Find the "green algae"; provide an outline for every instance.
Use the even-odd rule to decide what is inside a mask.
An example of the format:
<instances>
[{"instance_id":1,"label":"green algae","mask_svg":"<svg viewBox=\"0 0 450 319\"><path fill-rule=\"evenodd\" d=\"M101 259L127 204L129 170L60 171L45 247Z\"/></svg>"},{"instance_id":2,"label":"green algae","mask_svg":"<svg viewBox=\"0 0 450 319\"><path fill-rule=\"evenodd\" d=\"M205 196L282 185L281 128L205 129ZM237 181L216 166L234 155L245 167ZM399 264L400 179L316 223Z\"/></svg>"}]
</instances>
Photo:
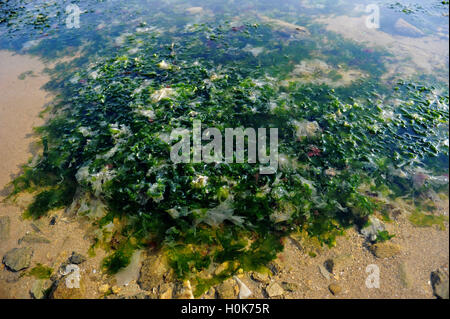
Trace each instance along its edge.
<instances>
[{"instance_id":1,"label":"green algae","mask_svg":"<svg viewBox=\"0 0 450 319\"><path fill-rule=\"evenodd\" d=\"M448 222L448 217L446 216L439 215L439 216L427 214L418 211L414 211L408 218L412 224L418 227L431 227L435 225L441 230L445 230L445 223Z\"/></svg>"},{"instance_id":2,"label":"green algae","mask_svg":"<svg viewBox=\"0 0 450 319\"><path fill-rule=\"evenodd\" d=\"M29 271L27 273L28 276L32 276L36 278L37 279L49 279L51 276L53 272L53 269L47 266L39 264L36 264L38 265L34 267Z\"/></svg>"}]
</instances>

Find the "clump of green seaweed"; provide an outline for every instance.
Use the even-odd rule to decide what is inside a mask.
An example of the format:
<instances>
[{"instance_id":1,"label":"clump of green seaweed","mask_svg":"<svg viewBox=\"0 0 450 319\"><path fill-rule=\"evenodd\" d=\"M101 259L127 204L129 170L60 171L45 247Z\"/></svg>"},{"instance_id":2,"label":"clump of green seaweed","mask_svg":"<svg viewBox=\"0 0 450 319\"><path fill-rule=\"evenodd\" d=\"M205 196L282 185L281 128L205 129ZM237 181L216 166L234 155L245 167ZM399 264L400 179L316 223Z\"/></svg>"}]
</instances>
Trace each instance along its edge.
<instances>
[{"instance_id":1,"label":"clump of green seaweed","mask_svg":"<svg viewBox=\"0 0 450 319\"><path fill-rule=\"evenodd\" d=\"M218 27L194 25L180 33L177 42L158 33L128 34L123 39L137 50L120 49L93 64L86 70L59 79L61 94L48 122L37 131L42 135L43 153L40 159L24 168L24 174L14 181L13 196L23 191L38 192L25 214L38 219L52 209L66 207L77 214L89 216L102 230L101 239L109 244L112 253L103 263L111 275L126 266L134 249L149 247L162 248L177 278L190 278L197 288L197 297L209 287L241 271L258 270L275 258L283 248L282 239L292 232L302 231L331 247L347 227L364 224L378 204L361 189L370 184L372 192L386 192L393 197L418 192L412 180L416 169L425 166L437 175L446 173L448 158L448 144L442 143L442 137L448 138L448 93L438 94L434 88L400 81L395 88L383 87L375 80L362 80L349 87L333 88L326 85L302 84L288 78L294 64L309 58L316 47L312 41L292 41L280 46L276 32L269 27L248 23L239 28L225 24ZM279 129L280 168L274 175L259 175L259 164L193 163L173 164L170 160L170 132L177 128L192 128L193 120L201 120L204 127L226 128L273 127ZM366 52L362 61L351 56L352 63L362 69L376 64L379 54ZM228 268L212 278L202 277L202 271L227 262ZM264 45L268 50L257 56L243 49L250 43L253 47ZM356 55L364 49L349 44L349 53Z\"/></svg>"}]
</instances>

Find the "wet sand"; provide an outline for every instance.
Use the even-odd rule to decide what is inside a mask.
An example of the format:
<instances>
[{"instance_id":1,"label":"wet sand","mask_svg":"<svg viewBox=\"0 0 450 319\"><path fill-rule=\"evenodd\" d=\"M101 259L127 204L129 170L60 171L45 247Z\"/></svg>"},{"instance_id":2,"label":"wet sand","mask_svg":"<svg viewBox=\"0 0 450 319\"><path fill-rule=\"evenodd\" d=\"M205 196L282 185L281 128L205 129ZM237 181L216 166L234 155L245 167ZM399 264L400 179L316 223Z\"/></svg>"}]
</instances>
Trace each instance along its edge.
<instances>
[{"instance_id":1,"label":"wet sand","mask_svg":"<svg viewBox=\"0 0 450 319\"><path fill-rule=\"evenodd\" d=\"M0 169L0 199L5 195L5 191L1 192L4 186L11 181L12 177L17 175L20 171L20 166L26 164L32 154L36 150L32 149L32 142L36 140L33 136L33 128L43 124L43 120L39 117L39 113L44 109L44 105L52 100L50 95L40 88L50 79L47 75L43 74L44 64L37 59L29 56L19 55L6 51L0 51L0 150L1 154ZM26 71L33 71L32 75L27 76L22 81L18 77Z\"/></svg>"}]
</instances>

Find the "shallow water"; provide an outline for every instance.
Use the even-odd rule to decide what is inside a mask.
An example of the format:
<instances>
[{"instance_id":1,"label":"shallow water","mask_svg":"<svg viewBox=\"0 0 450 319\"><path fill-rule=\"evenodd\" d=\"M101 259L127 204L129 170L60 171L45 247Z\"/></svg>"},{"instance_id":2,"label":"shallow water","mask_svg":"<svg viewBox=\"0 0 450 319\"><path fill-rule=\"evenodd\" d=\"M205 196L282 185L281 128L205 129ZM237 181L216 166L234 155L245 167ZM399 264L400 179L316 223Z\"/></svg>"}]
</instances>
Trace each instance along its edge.
<instances>
[{"instance_id":1,"label":"shallow water","mask_svg":"<svg viewBox=\"0 0 450 319\"><path fill-rule=\"evenodd\" d=\"M0 87L2 92L0 114L0 151L5 160L0 163L0 188L11 180L11 175L18 174L18 166L26 161L28 142L23 134L31 133L31 127L42 124L37 115L51 99L45 95L71 92L71 85L82 85L99 77L96 66L106 58L118 54L132 58L148 52L146 46L152 37L157 38L161 46L166 46L175 53L189 51L190 45L185 40L191 37L194 51L198 42L205 41L207 50L191 52L181 64L194 65L193 57L214 60L213 69L218 72L230 64L249 61L249 65L241 65L243 74L250 68L258 70L283 88L283 97L289 92L291 83L319 86L323 84L335 89L344 98L359 97L366 88L380 90L378 99L390 107L383 116L389 117L403 101L393 100L388 93L399 79L436 87L433 93L448 93L449 57L448 5L442 5L440 1L326 1L285 1L281 4L269 0L251 1L135 1L80 2L77 6L82 12L79 18L79 27L71 27L77 20L71 20L73 12L66 12L65 1L17 1L25 4L23 8L11 8L9 4L2 9L0 19L0 49L10 51L1 51ZM434 178L448 181L448 153L441 156L438 169L433 161ZM440 146L448 140L448 132L439 129L435 134ZM418 176L418 185L424 182L419 180L428 170L412 172ZM199 29L207 35L205 39L194 36ZM379 11L379 27L374 26ZM254 37L253 28L262 30ZM367 19L370 14L375 14L374 20ZM42 62L49 68L44 73ZM16 109L15 103L25 108ZM237 40L227 34L229 30ZM178 42L187 47L180 48Z\"/></svg>"}]
</instances>

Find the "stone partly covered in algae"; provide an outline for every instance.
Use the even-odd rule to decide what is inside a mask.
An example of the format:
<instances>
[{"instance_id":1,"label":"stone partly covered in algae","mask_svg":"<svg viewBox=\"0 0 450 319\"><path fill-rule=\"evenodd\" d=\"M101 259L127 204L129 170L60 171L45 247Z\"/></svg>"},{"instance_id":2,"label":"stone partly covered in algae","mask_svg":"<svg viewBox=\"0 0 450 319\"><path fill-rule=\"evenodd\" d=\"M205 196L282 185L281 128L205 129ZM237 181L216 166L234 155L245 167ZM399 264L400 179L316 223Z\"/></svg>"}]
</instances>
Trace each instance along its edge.
<instances>
[{"instance_id":1,"label":"stone partly covered in algae","mask_svg":"<svg viewBox=\"0 0 450 319\"><path fill-rule=\"evenodd\" d=\"M49 244L50 242L51 241L42 236L30 233L28 233L19 240L19 244L21 244L23 242L30 244Z\"/></svg>"},{"instance_id":2,"label":"stone partly covered in algae","mask_svg":"<svg viewBox=\"0 0 450 319\"><path fill-rule=\"evenodd\" d=\"M0 216L0 240L8 240L10 235L10 218L7 216Z\"/></svg>"},{"instance_id":3,"label":"stone partly covered in algae","mask_svg":"<svg viewBox=\"0 0 450 319\"><path fill-rule=\"evenodd\" d=\"M31 258L32 258L33 252L32 248L26 247L22 248L15 248L7 252L3 258L3 262L10 270L15 271L19 271L27 268L30 266Z\"/></svg>"},{"instance_id":4,"label":"stone partly covered in algae","mask_svg":"<svg viewBox=\"0 0 450 319\"><path fill-rule=\"evenodd\" d=\"M379 219L372 215L369 218L369 225L361 229L361 234L368 240L372 242L375 242L377 238L378 233L385 230L385 226L384 225Z\"/></svg>"},{"instance_id":5,"label":"stone partly covered in algae","mask_svg":"<svg viewBox=\"0 0 450 319\"><path fill-rule=\"evenodd\" d=\"M74 251L69 259L69 261L71 264L75 264L77 265L82 263L86 261L88 259L82 255Z\"/></svg>"},{"instance_id":6,"label":"stone partly covered in algae","mask_svg":"<svg viewBox=\"0 0 450 319\"><path fill-rule=\"evenodd\" d=\"M54 282L49 295L50 299L83 299L85 296L86 287L82 277L74 280L72 273L62 277Z\"/></svg>"},{"instance_id":7,"label":"stone partly covered in algae","mask_svg":"<svg viewBox=\"0 0 450 319\"><path fill-rule=\"evenodd\" d=\"M52 285L52 284L51 280L47 279L39 279L34 282L30 292L31 297L35 299L43 299L46 297L46 293L48 290Z\"/></svg>"},{"instance_id":8,"label":"stone partly covered in algae","mask_svg":"<svg viewBox=\"0 0 450 319\"><path fill-rule=\"evenodd\" d=\"M192 287L189 280L188 280L181 282L177 282L173 296L174 298L179 299L194 299L193 293L192 291ZM167 290L165 294L168 294Z\"/></svg>"},{"instance_id":9,"label":"stone partly covered in algae","mask_svg":"<svg viewBox=\"0 0 450 319\"><path fill-rule=\"evenodd\" d=\"M330 292L335 296L339 295L342 291L342 287L337 284L330 284L328 288L329 288Z\"/></svg>"},{"instance_id":10,"label":"stone partly covered in algae","mask_svg":"<svg viewBox=\"0 0 450 319\"><path fill-rule=\"evenodd\" d=\"M238 296L239 292L239 288L235 280L231 278L229 278L215 288L219 299L236 299Z\"/></svg>"},{"instance_id":11,"label":"stone partly covered in algae","mask_svg":"<svg viewBox=\"0 0 450 319\"><path fill-rule=\"evenodd\" d=\"M172 299L174 290L174 285L171 283L164 283L160 285L158 291L158 298L161 299Z\"/></svg>"},{"instance_id":12,"label":"stone partly covered in algae","mask_svg":"<svg viewBox=\"0 0 450 319\"><path fill-rule=\"evenodd\" d=\"M162 254L158 254L156 255L152 255L148 257L143 261L139 276L138 283L141 289L150 291L154 288L158 287L159 284L163 282L168 271L168 267Z\"/></svg>"},{"instance_id":13,"label":"stone partly covered in algae","mask_svg":"<svg viewBox=\"0 0 450 319\"><path fill-rule=\"evenodd\" d=\"M382 243L377 243L373 245L372 245L370 249L375 256L379 258L388 258L393 257L397 255L401 252L401 247L398 245L386 242L380 242Z\"/></svg>"},{"instance_id":14,"label":"stone partly covered in algae","mask_svg":"<svg viewBox=\"0 0 450 319\"><path fill-rule=\"evenodd\" d=\"M268 274L266 273L253 272L252 275L252 279L259 282L267 284L270 282L270 278Z\"/></svg>"}]
</instances>

